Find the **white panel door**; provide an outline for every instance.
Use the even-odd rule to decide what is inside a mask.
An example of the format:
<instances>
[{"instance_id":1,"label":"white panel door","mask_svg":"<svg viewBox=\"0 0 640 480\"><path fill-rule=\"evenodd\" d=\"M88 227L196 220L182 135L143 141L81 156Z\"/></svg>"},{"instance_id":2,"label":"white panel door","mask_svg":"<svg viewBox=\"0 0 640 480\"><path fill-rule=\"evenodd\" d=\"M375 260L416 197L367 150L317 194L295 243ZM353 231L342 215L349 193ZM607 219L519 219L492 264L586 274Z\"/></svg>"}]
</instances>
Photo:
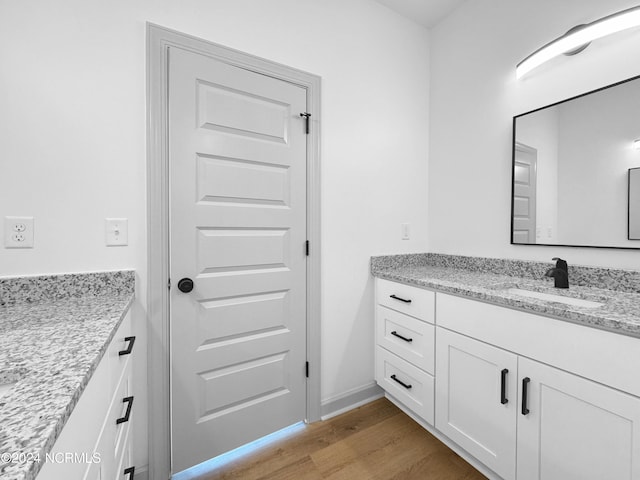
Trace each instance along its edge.
<instances>
[{"instance_id":1,"label":"white panel door","mask_svg":"<svg viewBox=\"0 0 640 480\"><path fill-rule=\"evenodd\" d=\"M441 328L436 328L436 428L506 480L515 479L516 446L517 372L518 360L516 355L506 351Z\"/></svg>"},{"instance_id":2,"label":"white panel door","mask_svg":"<svg viewBox=\"0 0 640 480\"><path fill-rule=\"evenodd\" d=\"M537 150L533 148L516 142L515 148L514 171L513 224L513 242L520 244L536 244L536 207L537 189L536 185L537 175Z\"/></svg>"},{"instance_id":3,"label":"white panel door","mask_svg":"<svg viewBox=\"0 0 640 480\"><path fill-rule=\"evenodd\" d=\"M170 226L172 403L172 458L175 473L304 419L306 410L306 140L304 120L299 114L306 111L306 90L302 87L172 47L169 53ZM176 288L181 278L193 279L194 290L186 294Z\"/></svg>"},{"instance_id":4,"label":"white panel door","mask_svg":"<svg viewBox=\"0 0 640 480\"><path fill-rule=\"evenodd\" d=\"M519 360L519 374L521 379L528 378L526 402L518 408L518 480L640 480L640 399L599 384L522 357Z\"/></svg>"}]
</instances>

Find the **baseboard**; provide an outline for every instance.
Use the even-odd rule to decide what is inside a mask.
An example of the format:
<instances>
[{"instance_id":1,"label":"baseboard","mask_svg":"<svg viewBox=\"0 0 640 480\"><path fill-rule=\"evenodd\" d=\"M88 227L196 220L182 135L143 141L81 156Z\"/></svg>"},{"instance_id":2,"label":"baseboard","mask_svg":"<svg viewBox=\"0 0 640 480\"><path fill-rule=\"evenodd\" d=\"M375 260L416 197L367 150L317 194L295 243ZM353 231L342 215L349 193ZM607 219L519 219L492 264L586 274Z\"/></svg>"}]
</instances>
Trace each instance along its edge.
<instances>
[{"instance_id":1,"label":"baseboard","mask_svg":"<svg viewBox=\"0 0 640 480\"><path fill-rule=\"evenodd\" d=\"M136 467L134 476L134 480L149 480L149 474L148 465L147 465L140 467Z\"/></svg>"},{"instance_id":2,"label":"baseboard","mask_svg":"<svg viewBox=\"0 0 640 480\"><path fill-rule=\"evenodd\" d=\"M328 399L322 402L321 407L321 420L326 420L375 400L384 396L384 392L376 383L373 383L348 391L342 394Z\"/></svg>"}]
</instances>

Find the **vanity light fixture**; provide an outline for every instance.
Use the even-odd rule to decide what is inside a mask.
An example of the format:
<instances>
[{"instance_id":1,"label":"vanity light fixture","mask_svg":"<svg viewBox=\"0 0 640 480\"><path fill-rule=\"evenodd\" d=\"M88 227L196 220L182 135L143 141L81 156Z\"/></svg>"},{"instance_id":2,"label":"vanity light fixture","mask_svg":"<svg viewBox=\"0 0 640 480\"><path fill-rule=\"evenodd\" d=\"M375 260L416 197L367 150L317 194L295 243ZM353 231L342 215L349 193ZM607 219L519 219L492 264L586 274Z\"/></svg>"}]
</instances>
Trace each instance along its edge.
<instances>
[{"instance_id":1,"label":"vanity light fixture","mask_svg":"<svg viewBox=\"0 0 640 480\"><path fill-rule=\"evenodd\" d=\"M635 140L634 139L633 146L635 150L640 150L640 138Z\"/></svg>"},{"instance_id":2,"label":"vanity light fixture","mask_svg":"<svg viewBox=\"0 0 640 480\"><path fill-rule=\"evenodd\" d=\"M516 65L516 78L518 79L544 63L561 54L572 55L580 52L592 41L629 28L640 26L640 6L636 6L602 18L591 23L574 27L565 34L540 48Z\"/></svg>"}]
</instances>

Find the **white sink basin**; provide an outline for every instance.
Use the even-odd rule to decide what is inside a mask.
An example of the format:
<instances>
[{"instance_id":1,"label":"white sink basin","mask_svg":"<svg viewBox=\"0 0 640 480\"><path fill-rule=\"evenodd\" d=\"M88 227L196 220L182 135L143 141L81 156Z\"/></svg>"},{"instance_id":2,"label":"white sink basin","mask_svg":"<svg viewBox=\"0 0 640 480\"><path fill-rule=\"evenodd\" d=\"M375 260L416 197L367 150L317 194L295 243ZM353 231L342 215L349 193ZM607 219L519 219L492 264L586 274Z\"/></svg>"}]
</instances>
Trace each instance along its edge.
<instances>
[{"instance_id":1,"label":"white sink basin","mask_svg":"<svg viewBox=\"0 0 640 480\"><path fill-rule=\"evenodd\" d=\"M597 308L605 305L602 303L576 298L557 295L516 288L510 288L505 291L510 294L511 294L543 300L552 302L556 302L586 308Z\"/></svg>"}]
</instances>

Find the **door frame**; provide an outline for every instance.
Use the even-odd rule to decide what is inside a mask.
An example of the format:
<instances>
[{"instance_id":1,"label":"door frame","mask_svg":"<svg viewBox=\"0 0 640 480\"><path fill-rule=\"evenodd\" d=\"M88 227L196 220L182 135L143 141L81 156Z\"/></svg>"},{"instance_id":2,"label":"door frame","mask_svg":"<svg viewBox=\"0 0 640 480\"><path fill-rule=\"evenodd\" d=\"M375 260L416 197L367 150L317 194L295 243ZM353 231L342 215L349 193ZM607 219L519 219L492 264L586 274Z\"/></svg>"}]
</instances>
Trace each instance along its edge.
<instances>
[{"instance_id":1,"label":"door frame","mask_svg":"<svg viewBox=\"0 0 640 480\"><path fill-rule=\"evenodd\" d=\"M169 297L169 229L168 98L168 47L176 47L211 57L226 63L304 87L307 93L307 103L310 113L310 131L307 137L307 238L311 244L307 263L307 332L306 345L309 374L307 381L307 395L306 418L308 422L319 421L321 416L320 349L321 328L320 209L320 77L312 74L147 22L147 212L147 272L148 276L147 295L147 366L149 406L148 418L149 434L149 478L168 479L171 475L171 438Z\"/></svg>"}]
</instances>

